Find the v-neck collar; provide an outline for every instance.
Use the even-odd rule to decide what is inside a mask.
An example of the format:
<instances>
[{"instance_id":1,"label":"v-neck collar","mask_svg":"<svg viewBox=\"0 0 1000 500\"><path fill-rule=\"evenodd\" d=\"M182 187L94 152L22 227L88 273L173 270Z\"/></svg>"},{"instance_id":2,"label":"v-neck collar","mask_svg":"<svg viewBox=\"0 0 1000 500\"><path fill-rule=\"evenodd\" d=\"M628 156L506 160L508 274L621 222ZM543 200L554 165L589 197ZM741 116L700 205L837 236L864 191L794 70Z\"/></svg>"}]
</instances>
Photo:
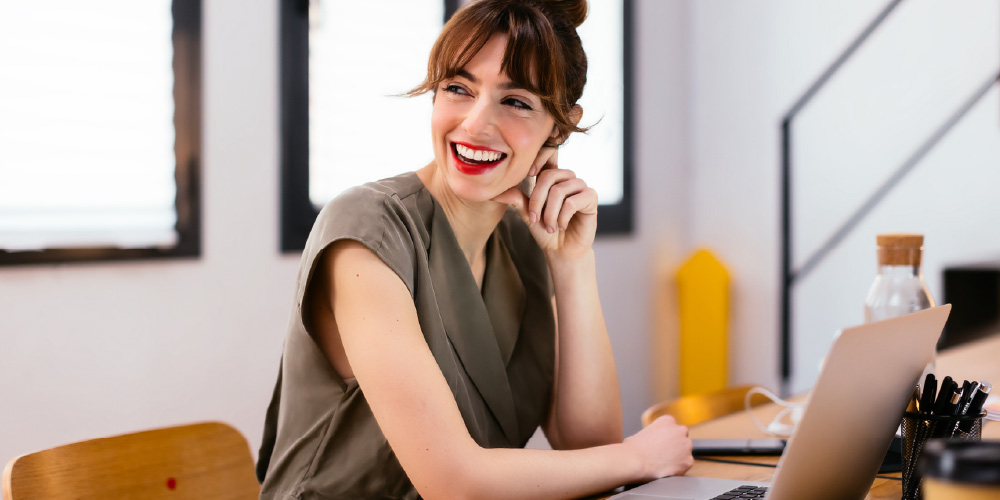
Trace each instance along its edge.
<instances>
[{"instance_id":1,"label":"v-neck collar","mask_svg":"<svg viewBox=\"0 0 1000 500\"><path fill-rule=\"evenodd\" d=\"M495 231L488 241L487 248L487 259L483 282L482 297L489 316L504 365L508 366L516 344L525 307L525 289L517 270L499 231Z\"/></svg>"},{"instance_id":2,"label":"v-neck collar","mask_svg":"<svg viewBox=\"0 0 1000 500\"><path fill-rule=\"evenodd\" d=\"M482 396L510 442L518 442L519 431L514 402L506 369L516 342L524 305L524 289L510 256L500 238L500 231L494 231L488 243L487 264L481 293L443 210L435 201L428 258L430 273L445 330L470 378Z\"/></svg>"}]
</instances>

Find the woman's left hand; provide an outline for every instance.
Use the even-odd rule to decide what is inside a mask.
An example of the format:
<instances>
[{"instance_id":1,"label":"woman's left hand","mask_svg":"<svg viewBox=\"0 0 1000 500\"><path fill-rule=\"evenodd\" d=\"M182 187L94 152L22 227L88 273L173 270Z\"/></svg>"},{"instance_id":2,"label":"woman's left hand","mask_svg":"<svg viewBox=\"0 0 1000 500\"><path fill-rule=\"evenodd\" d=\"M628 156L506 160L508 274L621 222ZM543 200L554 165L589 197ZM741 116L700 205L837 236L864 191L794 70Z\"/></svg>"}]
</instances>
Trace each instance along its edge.
<instances>
[{"instance_id":1,"label":"woman's left hand","mask_svg":"<svg viewBox=\"0 0 1000 500\"><path fill-rule=\"evenodd\" d=\"M597 193L571 171L557 167L557 149L544 147L529 172L529 177L536 176L535 184L529 197L524 195L517 185L496 197L494 201L510 205L517 209L536 241L544 252L562 258L575 258L590 251L596 233L598 201Z\"/></svg>"}]
</instances>

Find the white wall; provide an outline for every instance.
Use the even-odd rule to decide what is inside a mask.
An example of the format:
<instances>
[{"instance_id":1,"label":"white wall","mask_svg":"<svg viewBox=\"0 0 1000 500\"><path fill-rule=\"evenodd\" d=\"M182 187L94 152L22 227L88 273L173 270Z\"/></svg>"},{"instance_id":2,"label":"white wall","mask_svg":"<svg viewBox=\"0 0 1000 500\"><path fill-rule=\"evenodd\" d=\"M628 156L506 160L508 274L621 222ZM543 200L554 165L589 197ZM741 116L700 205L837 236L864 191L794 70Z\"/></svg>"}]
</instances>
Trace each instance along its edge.
<instances>
[{"instance_id":1,"label":"white wall","mask_svg":"<svg viewBox=\"0 0 1000 500\"><path fill-rule=\"evenodd\" d=\"M778 351L780 120L793 103L888 1L799 2L792 0L745 2L715 0L691 2L691 182L692 243L716 249L732 271L731 357L733 380L773 383ZM938 0L907 0L795 123L795 263L796 267L918 146L934 127L1000 65L1000 5L991 0L954 3ZM836 328L863 322L863 301L875 273L874 235L879 232L922 232L926 234L925 275L939 298L938 274L942 263L999 256L1000 242L994 228L1000 208L996 193L1000 147L997 88L915 170L794 293L794 391L808 389Z\"/></svg>"},{"instance_id":2,"label":"white wall","mask_svg":"<svg viewBox=\"0 0 1000 500\"><path fill-rule=\"evenodd\" d=\"M0 269L0 393L4 410L0 412L0 462L26 452L81 439L199 420L221 420L237 425L256 450L267 398L275 379L297 262L295 256L281 256L278 251L278 139L276 2L265 0L209 0L204 3L203 168L203 256L195 260L131 262L79 265L47 265Z\"/></svg>"},{"instance_id":3,"label":"white wall","mask_svg":"<svg viewBox=\"0 0 1000 500\"><path fill-rule=\"evenodd\" d=\"M0 269L0 390L4 411L0 411L0 462L23 453L77 440L199 420L223 420L243 431L254 451L259 445L263 416L276 373L298 258L278 253L278 166L277 9L274 0L204 0L203 191L203 254L200 259L72 265L42 265ZM648 344L652 305L647 293L654 284L649 268L658 251L678 260L683 252L686 142L684 3L644 1L638 4L637 108L636 163L638 212L636 236L598 242L599 280L620 373L627 430L638 430L638 414L651 403Z\"/></svg>"},{"instance_id":4,"label":"white wall","mask_svg":"<svg viewBox=\"0 0 1000 500\"><path fill-rule=\"evenodd\" d=\"M686 257L686 237L687 131L688 105L685 99L687 80L684 68L687 63L685 47L687 5L683 2L637 1L635 16L636 60L634 111L634 147L636 231L632 237L599 239L595 246L602 303L615 353L622 393L625 430L629 434L641 428L639 416L653 401L652 363L663 362L654 358L650 347L654 331L654 308L671 306L656 303L654 292L660 278L654 271L657 261L679 262Z\"/></svg>"},{"instance_id":5,"label":"white wall","mask_svg":"<svg viewBox=\"0 0 1000 500\"><path fill-rule=\"evenodd\" d=\"M194 260L0 268L0 389L4 410L0 414L0 459L79 439L198 420L224 420L238 427L257 450L264 412L276 372L298 258L278 253L278 187L277 10L274 0L204 0L203 257ZM730 343L731 382L777 385L778 171L778 120L795 98L881 7L862 0L819 2L772 0L756 2L638 0L636 21L635 150L637 229L632 237L603 239L597 243L598 277L619 371L627 432L638 430L638 414L652 402L654 361L651 346L654 313L674 305L654 302L653 293L660 285L656 262L675 268L696 248L709 247L730 267L733 279ZM952 190L967 189L975 176L996 170L997 149L976 131L956 135L937 161L960 175L925 179L909 203L931 203L944 178ZM970 233L954 223L951 232L928 236L928 265L958 256ZM865 287L873 272L874 254L868 242L861 251L839 254L842 268L861 269ZM978 228L996 214L996 201L981 189L969 203L979 208ZM971 216L960 204L937 204L936 227ZM860 307L864 293L838 281L840 301L852 312ZM995 124L1000 105L995 97L979 121ZM823 327L818 335L825 340L833 328ZM868 241L875 227L859 230Z\"/></svg>"}]
</instances>

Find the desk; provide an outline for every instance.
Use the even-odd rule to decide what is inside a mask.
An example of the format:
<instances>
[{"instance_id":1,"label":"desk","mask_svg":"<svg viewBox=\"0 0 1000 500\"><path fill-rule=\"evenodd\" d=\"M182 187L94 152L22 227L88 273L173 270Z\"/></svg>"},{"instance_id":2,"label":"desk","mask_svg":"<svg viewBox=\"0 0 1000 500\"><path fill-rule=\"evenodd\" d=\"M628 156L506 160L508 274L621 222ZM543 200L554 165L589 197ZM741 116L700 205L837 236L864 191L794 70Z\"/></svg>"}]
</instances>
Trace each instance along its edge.
<instances>
[{"instance_id":1,"label":"desk","mask_svg":"<svg viewBox=\"0 0 1000 500\"><path fill-rule=\"evenodd\" d=\"M949 375L958 380L986 380L1000 385L1000 334L982 340L950 349L939 354L936 365L936 372L943 375ZM757 429L744 411L690 427L691 438L751 438L768 436ZM770 481L775 469L770 467L729 464L696 460L687 476L727 478L754 481ZM867 499L901 499L901 481L876 478ZM770 422L781 408L773 404L758 406L753 410L758 419L765 423ZM988 422L983 431L983 439L1000 439L1000 423ZM767 464L777 464L777 457L739 457L735 460ZM900 477L901 473L887 474L888 477Z\"/></svg>"}]
</instances>

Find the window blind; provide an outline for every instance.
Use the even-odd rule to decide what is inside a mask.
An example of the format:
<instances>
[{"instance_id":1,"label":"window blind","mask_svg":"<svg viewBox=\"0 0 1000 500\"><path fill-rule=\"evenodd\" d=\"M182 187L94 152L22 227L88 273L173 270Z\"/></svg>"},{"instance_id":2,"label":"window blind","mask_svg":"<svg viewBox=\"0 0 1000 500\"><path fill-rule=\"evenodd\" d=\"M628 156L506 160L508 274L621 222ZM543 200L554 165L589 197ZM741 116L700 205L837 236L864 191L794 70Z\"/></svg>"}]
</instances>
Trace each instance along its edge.
<instances>
[{"instance_id":1,"label":"window blind","mask_svg":"<svg viewBox=\"0 0 1000 500\"><path fill-rule=\"evenodd\" d=\"M175 179L172 21L170 0L104 0L94 1L52 0L44 2L0 2L0 133L0 250L33 250L106 246L128 248L172 246L176 241Z\"/></svg>"}]
</instances>

